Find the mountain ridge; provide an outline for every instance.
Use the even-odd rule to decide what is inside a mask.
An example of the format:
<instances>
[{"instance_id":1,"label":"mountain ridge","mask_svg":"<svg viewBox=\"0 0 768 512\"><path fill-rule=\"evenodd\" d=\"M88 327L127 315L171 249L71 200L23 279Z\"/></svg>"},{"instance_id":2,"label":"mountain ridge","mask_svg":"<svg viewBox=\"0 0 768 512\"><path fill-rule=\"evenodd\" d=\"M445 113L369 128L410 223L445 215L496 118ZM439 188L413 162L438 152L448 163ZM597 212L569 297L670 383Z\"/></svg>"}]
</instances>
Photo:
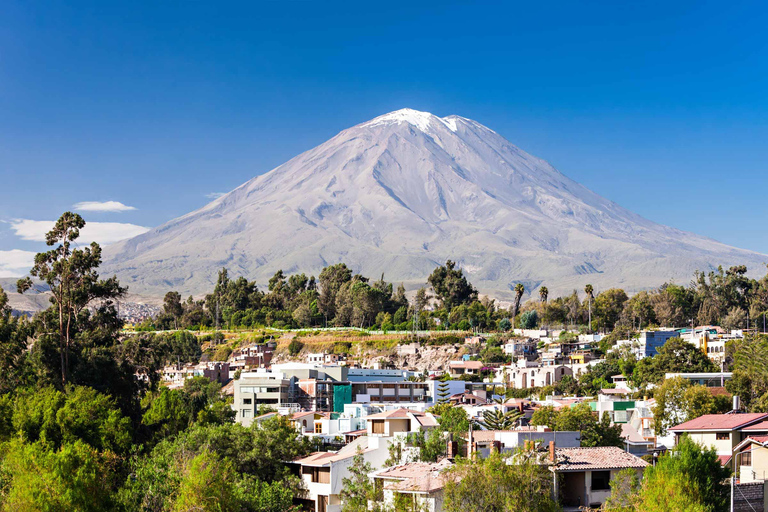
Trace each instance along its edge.
<instances>
[{"instance_id":1,"label":"mountain ridge","mask_svg":"<svg viewBox=\"0 0 768 512\"><path fill-rule=\"evenodd\" d=\"M210 290L221 266L264 284L275 271L317 273L324 265L346 261L355 271L413 285L423 281L434 267L449 258L458 262L481 291L507 299L516 283L523 282L530 291L543 284L555 293L581 288L588 280L599 289L617 285L631 291L657 286L668 280L690 279L694 270L707 270L718 265L745 264L751 267L768 260L766 256L652 222L595 193L561 173L545 161L523 151L480 123L458 116L441 117L404 108L343 130L331 139L250 180L208 204L148 232L105 249L105 272L115 273L137 293L160 293L172 289L197 294Z\"/></svg>"}]
</instances>

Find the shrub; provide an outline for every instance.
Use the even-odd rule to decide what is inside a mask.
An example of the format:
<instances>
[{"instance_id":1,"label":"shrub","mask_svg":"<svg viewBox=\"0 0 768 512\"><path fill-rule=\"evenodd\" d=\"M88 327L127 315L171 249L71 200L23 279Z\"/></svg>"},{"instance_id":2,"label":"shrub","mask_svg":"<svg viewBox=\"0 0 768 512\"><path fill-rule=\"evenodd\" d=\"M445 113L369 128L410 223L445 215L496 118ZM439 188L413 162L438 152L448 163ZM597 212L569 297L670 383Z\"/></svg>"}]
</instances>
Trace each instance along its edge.
<instances>
[{"instance_id":1,"label":"shrub","mask_svg":"<svg viewBox=\"0 0 768 512\"><path fill-rule=\"evenodd\" d=\"M291 356L297 356L301 351L304 347L304 344L296 337L289 343L288 350Z\"/></svg>"}]
</instances>

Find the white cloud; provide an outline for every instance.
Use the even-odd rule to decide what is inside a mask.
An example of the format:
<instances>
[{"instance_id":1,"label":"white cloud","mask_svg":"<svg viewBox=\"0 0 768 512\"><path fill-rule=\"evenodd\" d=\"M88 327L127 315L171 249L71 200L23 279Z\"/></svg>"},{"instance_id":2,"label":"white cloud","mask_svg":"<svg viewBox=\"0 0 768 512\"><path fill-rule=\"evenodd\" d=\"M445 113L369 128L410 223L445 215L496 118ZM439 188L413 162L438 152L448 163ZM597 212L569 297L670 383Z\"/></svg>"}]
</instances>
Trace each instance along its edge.
<instances>
[{"instance_id":1,"label":"white cloud","mask_svg":"<svg viewBox=\"0 0 768 512\"><path fill-rule=\"evenodd\" d=\"M205 195L206 198L214 200L219 198L226 194L227 193L217 192L213 192Z\"/></svg>"},{"instance_id":2,"label":"white cloud","mask_svg":"<svg viewBox=\"0 0 768 512\"><path fill-rule=\"evenodd\" d=\"M106 245L145 233L150 228L127 223L99 222L87 222L85 227L81 231L77 242L81 245L86 245L94 241L102 245ZM55 225L55 221L38 221L26 219L15 219L10 221L11 227L15 234L24 240L41 242L45 240L45 235Z\"/></svg>"},{"instance_id":3,"label":"white cloud","mask_svg":"<svg viewBox=\"0 0 768 512\"><path fill-rule=\"evenodd\" d=\"M120 212L136 210L136 207L129 206L117 201L107 201L103 202L93 201L85 201L77 203L73 207L74 209L80 211L107 212Z\"/></svg>"},{"instance_id":4,"label":"white cloud","mask_svg":"<svg viewBox=\"0 0 768 512\"><path fill-rule=\"evenodd\" d=\"M11 250L0 250L0 278L17 277L21 277L27 273L34 263L35 252L15 249Z\"/></svg>"}]
</instances>

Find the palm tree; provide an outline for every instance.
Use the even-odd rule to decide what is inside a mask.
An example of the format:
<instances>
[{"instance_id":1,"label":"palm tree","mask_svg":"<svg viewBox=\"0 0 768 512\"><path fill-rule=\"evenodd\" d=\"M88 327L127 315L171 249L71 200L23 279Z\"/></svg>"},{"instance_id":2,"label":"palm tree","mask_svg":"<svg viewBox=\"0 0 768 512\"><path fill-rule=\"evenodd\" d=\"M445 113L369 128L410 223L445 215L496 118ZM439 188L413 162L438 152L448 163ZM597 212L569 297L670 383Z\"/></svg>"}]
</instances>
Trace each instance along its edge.
<instances>
[{"instance_id":1,"label":"palm tree","mask_svg":"<svg viewBox=\"0 0 768 512\"><path fill-rule=\"evenodd\" d=\"M594 290L592 285L588 283L585 287L585 292L587 296L588 302L588 306L589 330L591 333L591 303L593 298L593 294Z\"/></svg>"},{"instance_id":2,"label":"palm tree","mask_svg":"<svg viewBox=\"0 0 768 512\"><path fill-rule=\"evenodd\" d=\"M513 306L513 311L512 320L514 328L515 319L519 310L520 302L525 290L524 286L521 282L515 285L514 290L515 294L515 298Z\"/></svg>"},{"instance_id":3,"label":"palm tree","mask_svg":"<svg viewBox=\"0 0 768 512\"><path fill-rule=\"evenodd\" d=\"M483 419L479 422L481 426L487 430L508 430L514 427L522 416L521 412L517 410L512 410L505 413L500 410L483 411Z\"/></svg>"},{"instance_id":4,"label":"palm tree","mask_svg":"<svg viewBox=\"0 0 768 512\"><path fill-rule=\"evenodd\" d=\"M546 286L542 286L539 291L540 298L542 303L546 303L548 299L548 289Z\"/></svg>"}]
</instances>

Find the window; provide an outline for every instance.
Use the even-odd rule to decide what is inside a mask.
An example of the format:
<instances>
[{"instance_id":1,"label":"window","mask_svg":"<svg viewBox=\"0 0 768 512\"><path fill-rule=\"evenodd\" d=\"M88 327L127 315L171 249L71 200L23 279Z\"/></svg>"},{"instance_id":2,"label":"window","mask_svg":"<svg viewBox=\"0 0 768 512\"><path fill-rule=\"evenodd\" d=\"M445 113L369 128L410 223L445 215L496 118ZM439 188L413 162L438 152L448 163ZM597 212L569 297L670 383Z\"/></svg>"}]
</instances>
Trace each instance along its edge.
<instances>
[{"instance_id":1,"label":"window","mask_svg":"<svg viewBox=\"0 0 768 512\"><path fill-rule=\"evenodd\" d=\"M251 405L252 403L252 399L250 398L244 398L242 402L243 402L243 405Z\"/></svg>"},{"instance_id":2,"label":"window","mask_svg":"<svg viewBox=\"0 0 768 512\"><path fill-rule=\"evenodd\" d=\"M253 410L251 409L245 409L241 410L241 417L244 418L252 418L253 416Z\"/></svg>"},{"instance_id":3,"label":"window","mask_svg":"<svg viewBox=\"0 0 768 512\"><path fill-rule=\"evenodd\" d=\"M751 451L745 451L747 452L742 452L741 459L741 465L744 466L752 466L752 459L751 455L752 455Z\"/></svg>"},{"instance_id":4,"label":"window","mask_svg":"<svg viewBox=\"0 0 768 512\"><path fill-rule=\"evenodd\" d=\"M592 471L591 476L591 490L596 491L606 490L610 490L610 471Z\"/></svg>"},{"instance_id":5,"label":"window","mask_svg":"<svg viewBox=\"0 0 768 512\"><path fill-rule=\"evenodd\" d=\"M302 467L302 473L310 476L311 481L315 483L330 483L330 467Z\"/></svg>"},{"instance_id":6,"label":"window","mask_svg":"<svg viewBox=\"0 0 768 512\"><path fill-rule=\"evenodd\" d=\"M726 432L719 432L717 433L716 434L716 440L729 440L730 438L730 433Z\"/></svg>"},{"instance_id":7,"label":"window","mask_svg":"<svg viewBox=\"0 0 768 512\"><path fill-rule=\"evenodd\" d=\"M372 422L372 433L375 434L383 434L385 433L385 429L384 420L371 420Z\"/></svg>"}]
</instances>

